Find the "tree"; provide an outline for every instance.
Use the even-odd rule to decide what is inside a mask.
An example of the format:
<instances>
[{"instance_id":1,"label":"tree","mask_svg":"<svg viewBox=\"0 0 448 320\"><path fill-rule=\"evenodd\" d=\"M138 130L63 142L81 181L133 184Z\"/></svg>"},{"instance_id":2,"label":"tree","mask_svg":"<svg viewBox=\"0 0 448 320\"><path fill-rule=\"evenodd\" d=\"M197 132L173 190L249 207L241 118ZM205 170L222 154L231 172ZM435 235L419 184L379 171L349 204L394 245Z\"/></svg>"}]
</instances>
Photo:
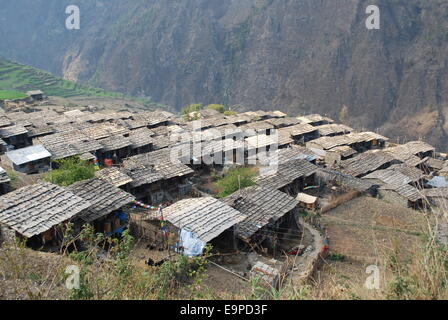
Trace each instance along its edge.
<instances>
[{"instance_id":1,"label":"tree","mask_svg":"<svg viewBox=\"0 0 448 320\"><path fill-rule=\"evenodd\" d=\"M228 110L227 110L222 113L226 116L230 116L238 114L234 111Z\"/></svg>"},{"instance_id":2,"label":"tree","mask_svg":"<svg viewBox=\"0 0 448 320\"><path fill-rule=\"evenodd\" d=\"M90 179L95 177L95 172L98 168L93 164L79 159L79 157L73 157L65 159L57 160L56 163L58 166L58 168L49 172L44 176L44 180L62 186L68 186L76 182Z\"/></svg>"},{"instance_id":3,"label":"tree","mask_svg":"<svg viewBox=\"0 0 448 320\"><path fill-rule=\"evenodd\" d=\"M205 109L210 109L215 110L221 113L224 113L226 111L226 107L224 105L218 104L210 104L206 106Z\"/></svg>"},{"instance_id":4,"label":"tree","mask_svg":"<svg viewBox=\"0 0 448 320\"><path fill-rule=\"evenodd\" d=\"M218 198L222 198L232 194L238 190L251 186L255 185L254 179L256 175L256 170L253 168L248 168L242 167L240 168L236 168L231 170L223 177L219 179L216 183L217 189L218 187L219 192L217 196Z\"/></svg>"},{"instance_id":5,"label":"tree","mask_svg":"<svg viewBox=\"0 0 448 320\"><path fill-rule=\"evenodd\" d=\"M181 111L183 115L187 115L193 112L197 112L204 108L203 107L202 104L192 104L185 106Z\"/></svg>"}]
</instances>

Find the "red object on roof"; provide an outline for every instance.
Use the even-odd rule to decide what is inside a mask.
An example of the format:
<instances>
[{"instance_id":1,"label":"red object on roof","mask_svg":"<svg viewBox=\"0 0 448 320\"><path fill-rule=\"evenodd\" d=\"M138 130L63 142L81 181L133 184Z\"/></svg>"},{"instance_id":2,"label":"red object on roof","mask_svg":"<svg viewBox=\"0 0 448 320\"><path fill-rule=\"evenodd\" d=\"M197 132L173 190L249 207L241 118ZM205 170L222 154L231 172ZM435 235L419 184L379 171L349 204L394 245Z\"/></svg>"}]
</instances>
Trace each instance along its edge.
<instances>
[{"instance_id":1,"label":"red object on roof","mask_svg":"<svg viewBox=\"0 0 448 320\"><path fill-rule=\"evenodd\" d=\"M107 167L112 167L113 161L112 159L105 159L104 161L104 165Z\"/></svg>"}]
</instances>

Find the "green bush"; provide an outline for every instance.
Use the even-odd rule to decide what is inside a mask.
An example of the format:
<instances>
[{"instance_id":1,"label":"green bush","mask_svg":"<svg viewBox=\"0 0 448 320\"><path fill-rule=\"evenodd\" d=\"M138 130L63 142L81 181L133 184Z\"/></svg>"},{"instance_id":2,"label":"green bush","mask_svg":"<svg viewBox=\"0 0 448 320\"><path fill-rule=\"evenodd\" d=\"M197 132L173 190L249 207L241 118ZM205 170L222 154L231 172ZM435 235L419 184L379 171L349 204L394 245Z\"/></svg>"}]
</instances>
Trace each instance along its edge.
<instances>
[{"instance_id":1,"label":"green bush","mask_svg":"<svg viewBox=\"0 0 448 320\"><path fill-rule=\"evenodd\" d=\"M210 109L215 110L221 113L224 113L226 110L225 106L220 104L210 104L206 106L205 109Z\"/></svg>"},{"instance_id":2,"label":"green bush","mask_svg":"<svg viewBox=\"0 0 448 320\"><path fill-rule=\"evenodd\" d=\"M230 116L238 114L234 111L228 110L227 110L222 113L226 116Z\"/></svg>"},{"instance_id":3,"label":"green bush","mask_svg":"<svg viewBox=\"0 0 448 320\"><path fill-rule=\"evenodd\" d=\"M181 111L183 115L187 115L191 113L192 112L196 112L202 110L203 108L202 104L191 104L186 106L185 106Z\"/></svg>"},{"instance_id":4,"label":"green bush","mask_svg":"<svg viewBox=\"0 0 448 320\"><path fill-rule=\"evenodd\" d=\"M77 157L73 157L65 159L55 161L57 162L59 168L49 172L44 176L44 180L62 186L68 186L76 182L90 179L95 177L96 166L86 161L82 161Z\"/></svg>"},{"instance_id":5,"label":"green bush","mask_svg":"<svg viewBox=\"0 0 448 320\"><path fill-rule=\"evenodd\" d=\"M216 185L219 191L218 195L219 199L227 196L230 195L241 188L242 189L251 186L255 185L254 179L256 175L256 170L252 168L240 167L242 168L236 168L231 170L223 177L219 179L216 183Z\"/></svg>"}]
</instances>

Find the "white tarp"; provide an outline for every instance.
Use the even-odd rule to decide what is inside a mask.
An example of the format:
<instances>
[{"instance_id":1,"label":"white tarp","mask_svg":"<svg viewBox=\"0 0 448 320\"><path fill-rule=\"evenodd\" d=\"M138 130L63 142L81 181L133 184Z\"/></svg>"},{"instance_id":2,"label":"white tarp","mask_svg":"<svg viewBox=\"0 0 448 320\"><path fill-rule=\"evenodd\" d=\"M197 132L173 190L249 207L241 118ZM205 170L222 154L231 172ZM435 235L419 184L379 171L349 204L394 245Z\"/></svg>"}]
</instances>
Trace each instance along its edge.
<instances>
[{"instance_id":1,"label":"white tarp","mask_svg":"<svg viewBox=\"0 0 448 320\"><path fill-rule=\"evenodd\" d=\"M184 249L183 254L190 257L193 256L197 256L201 255L206 244L206 243L194 237L194 235L189 231L182 229L181 232L180 237L180 241L181 245Z\"/></svg>"}]
</instances>

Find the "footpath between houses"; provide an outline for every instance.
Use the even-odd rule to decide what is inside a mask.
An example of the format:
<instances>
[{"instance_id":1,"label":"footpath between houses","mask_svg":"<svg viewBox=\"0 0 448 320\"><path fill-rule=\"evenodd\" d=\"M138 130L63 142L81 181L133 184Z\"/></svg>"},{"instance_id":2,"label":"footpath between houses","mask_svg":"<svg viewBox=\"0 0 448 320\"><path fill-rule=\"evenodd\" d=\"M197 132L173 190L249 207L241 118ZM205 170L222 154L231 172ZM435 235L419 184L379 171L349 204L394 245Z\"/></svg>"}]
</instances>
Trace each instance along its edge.
<instances>
[{"instance_id":1,"label":"footpath between houses","mask_svg":"<svg viewBox=\"0 0 448 320\"><path fill-rule=\"evenodd\" d=\"M312 235L313 239L312 245L308 246L308 249L300 256L296 256L285 264L286 270L290 270L289 275L288 272L284 281L290 281L294 286L298 286L310 279L314 272L318 267L322 256L326 254L328 239L316 228L302 218L299 218L295 221L302 230L307 230Z\"/></svg>"}]
</instances>

